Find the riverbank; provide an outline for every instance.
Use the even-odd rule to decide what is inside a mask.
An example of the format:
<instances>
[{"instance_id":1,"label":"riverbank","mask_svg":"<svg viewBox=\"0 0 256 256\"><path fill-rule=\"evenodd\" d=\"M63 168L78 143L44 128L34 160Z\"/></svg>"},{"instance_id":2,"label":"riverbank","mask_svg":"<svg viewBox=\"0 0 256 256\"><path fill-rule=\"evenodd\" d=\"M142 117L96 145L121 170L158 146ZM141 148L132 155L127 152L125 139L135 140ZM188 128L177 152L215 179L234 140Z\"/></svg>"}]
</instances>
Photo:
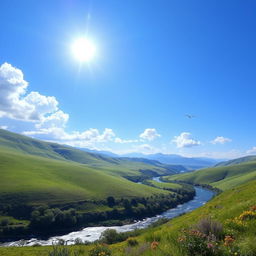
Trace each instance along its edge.
<instances>
[{"instance_id":1,"label":"riverbank","mask_svg":"<svg viewBox=\"0 0 256 256\"><path fill-rule=\"evenodd\" d=\"M171 219L185 213L192 211L197 208L203 205L208 201L214 196L214 192L200 187L195 187L196 195L192 201L191 199L188 203L181 204L174 208L166 211L161 214L154 217L148 218L144 220L135 222L136 223L120 226L114 226L108 227L104 226L98 227L87 227L82 230L74 232L61 236L55 236L50 238L46 240L41 240L34 238L27 240L17 241L1 244L1 246L20 246L21 241L24 246L42 245L44 246L46 245L50 245L55 242L61 239L62 240L67 241L67 244L74 244L76 239L80 239L84 242L85 241L93 242L99 238L102 232L109 228L117 230L118 232L122 232L131 231L137 229L142 229L148 227L148 226L161 218L166 218Z\"/></svg>"}]
</instances>

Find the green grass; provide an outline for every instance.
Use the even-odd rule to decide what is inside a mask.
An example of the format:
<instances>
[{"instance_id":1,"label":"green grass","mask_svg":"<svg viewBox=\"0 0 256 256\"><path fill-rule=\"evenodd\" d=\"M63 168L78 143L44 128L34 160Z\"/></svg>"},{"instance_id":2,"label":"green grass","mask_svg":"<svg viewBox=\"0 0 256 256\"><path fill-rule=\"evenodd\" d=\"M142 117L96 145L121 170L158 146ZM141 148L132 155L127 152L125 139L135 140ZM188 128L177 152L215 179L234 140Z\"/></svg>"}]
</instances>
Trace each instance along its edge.
<instances>
[{"instance_id":1,"label":"green grass","mask_svg":"<svg viewBox=\"0 0 256 256\"><path fill-rule=\"evenodd\" d=\"M144 185L137 184L127 180L119 176L114 176L96 169L78 163L61 161L35 156L27 155L11 152L4 151L0 150L0 202L7 203L11 200L21 201L24 203L64 203L85 200L100 199L104 199L108 196L113 196L117 198L126 197L145 197L159 193L163 194L167 192Z\"/></svg>"},{"instance_id":2,"label":"green grass","mask_svg":"<svg viewBox=\"0 0 256 256\"><path fill-rule=\"evenodd\" d=\"M184 187L180 184L168 182L162 182L164 183L160 182L162 183L152 180L146 180L146 183L152 186L162 189L181 189Z\"/></svg>"},{"instance_id":3,"label":"green grass","mask_svg":"<svg viewBox=\"0 0 256 256\"><path fill-rule=\"evenodd\" d=\"M238 164L230 166L223 166L199 170L194 172L177 175L169 176L164 179L168 181L178 180L188 182L205 184L209 184L222 190L226 190L234 187L244 183L248 181L256 179L256 161L251 161L249 162L245 162Z\"/></svg>"},{"instance_id":4,"label":"green grass","mask_svg":"<svg viewBox=\"0 0 256 256\"><path fill-rule=\"evenodd\" d=\"M98 170L102 170L111 174L126 177L138 177L142 175L141 170L149 170L153 171L158 175L169 174L173 172L170 167L167 168L166 166L160 163L149 164L145 162L122 158L114 158L86 152L75 148L54 143L45 142L0 129L0 149L3 152L7 151L20 154L31 155L42 157L49 159L61 160L67 162L73 162L80 163L92 168L97 168Z\"/></svg>"},{"instance_id":5,"label":"green grass","mask_svg":"<svg viewBox=\"0 0 256 256\"><path fill-rule=\"evenodd\" d=\"M245 184L229 190L218 195L212 200L202 207L199 208L190 213L181 216L176 218L161 226L145 230L142 235L135 237L139 243L139 246L151 241L155 239L160 240L159 244L160 250L153 251L149 249L140 255L148 256L159 256L163 255L182 256L186 256L178 251L176 241L178 236L182 234L182 229L194 225L199 220L207 216L211 216L212 218L225 224L226 220L239 216L243 211L247 210L251 206L256 205L256 199L255 195L256 191L256 181L252 181ZM37 256L39 255L46 256L51 247L25 247L21 248L15 247L17 248L0 248L0 256L18 256L22 255L31 256ZM236 233L236 244L241 247L246 244L250 243L256 230L254 224L245 232ZM126 241L121 243L112 245L111 248L113 252L113 256L125 256L124 251L127 246ZM73 246L69 248L77 249L80 248L84 250L83 256L87 255L86 253L93 245L88 246Z\"/></svg>"}]
</instances>

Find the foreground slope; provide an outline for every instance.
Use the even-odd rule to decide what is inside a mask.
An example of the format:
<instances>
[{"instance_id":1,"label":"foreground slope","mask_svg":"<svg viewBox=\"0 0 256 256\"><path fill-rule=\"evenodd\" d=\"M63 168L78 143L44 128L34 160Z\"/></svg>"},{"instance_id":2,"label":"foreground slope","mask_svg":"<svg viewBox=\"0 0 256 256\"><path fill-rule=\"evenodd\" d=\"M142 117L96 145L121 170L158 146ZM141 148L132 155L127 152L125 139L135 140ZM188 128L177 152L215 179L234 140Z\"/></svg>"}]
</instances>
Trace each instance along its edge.
<instances>
[{"instance_id":1,"label":"foreground slope","mask_svg":"<svg viewBox=\"0 0 256 256\"><path fill-rule=\"evenodd\" d=\"M152 255L159 256L165 255L180 256L188 256L187 252L185 252L178 241L184 234L184 229L192 227L203 218L210 217L223 225L224 236L218 240L218 247L223 250L221 255L229 255L252 256L256 255L255 237L256 227L256 219L249 220L250 224L246 226L242 229L230 228L229 224L230 220L234 220L244 212L247 212L251 207L256 205L256 199L255 195L256 191L256 181L251 181L221 193L201 208L199 208L192 212L178 217L159 227L146 229L140 236L134 238L139 244L132 248L126 241L110 246L112 252L112 256L137 255L141 255L148 256ZM38 255L47 256L52 249L52 247L17 247L15 248L0 248L0 255L11 256L25 255L28 256L36 256ZM82 252L79 255L83 256L88 255L88 251L92 249L95 245L83 246L69 246L70 251L75 250ZM225 234L233 234L234 238L234 243L232 247L226 247L224 244L224 238ZM152 250L154 243L158 245ZM244 223L248 223L246 219ZM237 251L230 251L234 249Z\"/></svg>"}]
</instances>

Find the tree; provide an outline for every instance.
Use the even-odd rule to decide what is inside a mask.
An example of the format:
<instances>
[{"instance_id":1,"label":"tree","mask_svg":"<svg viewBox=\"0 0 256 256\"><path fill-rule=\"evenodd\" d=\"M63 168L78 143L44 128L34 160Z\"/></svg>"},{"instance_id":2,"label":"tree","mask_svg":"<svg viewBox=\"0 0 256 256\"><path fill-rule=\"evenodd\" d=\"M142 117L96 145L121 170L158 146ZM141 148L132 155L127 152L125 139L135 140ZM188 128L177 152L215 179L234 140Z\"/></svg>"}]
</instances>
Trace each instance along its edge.
<instances>
[{"instance_id":1,"label":"tree","mask_svg":"<svg viewBox=\"0 0 256 256\"><path fill-rule=\"evenodd\" d=\"M113 196L109 196L107 199L107 202L108 206L112 208L115 204L116 204L115 199Z\"/></svg>"}]
</instances>

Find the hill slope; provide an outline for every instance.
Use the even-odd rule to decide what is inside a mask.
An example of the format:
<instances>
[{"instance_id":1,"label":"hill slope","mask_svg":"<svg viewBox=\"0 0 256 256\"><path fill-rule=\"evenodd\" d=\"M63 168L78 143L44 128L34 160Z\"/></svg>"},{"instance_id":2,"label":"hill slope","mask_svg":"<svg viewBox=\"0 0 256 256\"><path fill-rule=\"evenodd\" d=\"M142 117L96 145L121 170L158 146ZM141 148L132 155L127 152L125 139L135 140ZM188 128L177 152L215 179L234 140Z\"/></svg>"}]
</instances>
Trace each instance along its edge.
<instances>
[{"instance_id":1,"label":"hill slope","mask_svg":"<svg viewBox=\"0 0 256 256\"><path fill-rule=\"evenodd\" d=\"M252 155L253 156L248 156L235 159L234 159L227 161L221 162L215 165L216 167L219 166L228 166L242 163L252 161L256 161L256 156Z\"/></svg>"},{"instance_id":2,"label":"hill slope","mask_svg":"<svg viewBox=\"0 0 256 256\"><path fill-rule=\"evenodd\" d=\"M199 170L191 173L170 176L165 179L170 180L178 180L192 183L209 184L214 187L216 187L222 190L226 190L232 188L236 186L244 183L248 181L256 179L256 161L250 161L242 163L228 166L223 166Z\"/></svg>"},{"instance_id":3,"label":"hill slope","mask_svg":"<svg viewBox=\"0 0 256 256\"><path fill-rule=\"evenodd\" d=\"M36 156L1 150L0 151L0 203L17 203L21 201L24 203L63 203L84 200L103 199L111 195L118 198L125 197L148 196L155 193L163 193L163 191L135 183L121 177L108 174L96 169L77 163L44 158Z\"/></svg>"},{"instance_id":4,"label":"hill slope","mask_svg":"<svg viewBox=\"0 0 256 256\"><path fill-rule=\"evenodd\" d=\"M244 227L234 226L234 224L231 230L228 220L235 220L240 214L256 205L256 199L255 195L256 191L256 181L251 181L220 194L203 206L191 212L171 220L167 223L158 227L144 230L140 236L134 238L138 242L137 246L132 248L128 245L127 241L109 246L113 256L138 255L151 256L153 251L154 254L159 256L163 255L184 256L191 255L182 250L179 242L177 242L179 237L183 237L184 233L184 229L194 227L195 224L202 219L210 216L224 226L224 235L233 235L235 238L234 245L231 247L224 246L224 237L218 241L218 247L222 250L222 254L210 254L213 255L232 255L251 256L256 255L255 236L256 227L255 220L249 220L250 225L245 225ZM0 248L0 255L11 256L25 255L28 256L36 256L38 255L47 256L52 247L17 247L3 248ZM71 250L80 249L84 251L84 255L87 255L88 251L96 245L92 245L86 246L83 245L79 246L73 246L69 247ZM229 252L234 248L241 253L238 254L231 253ZM152 250L152 245L150 248L154 241L158 241L156 248ZM244 222L249 223L246 219ZM127 255L127 251L132 253L128 254ZM200 254L192 254L195 255L202 255Z\"/></svg>"},{"instance_id":5,"label":"hill slope","mask_svg":"<svg viewBox=\"0 0 256 256\"><path fill-rule=\"evenodd\" d=\"M142 173L149 170L156 175L162 175L166 174L177 173L176 168L172 168L172 166L167 166L156 161L143 161L134 159L126 158L115 158L104 156L104 155L86 152L75 148L63 145L38 140L28 137L0 129L0 148L3 151L7 150L13 152L43 157L57 160L77 162L94 168L102 169L106 172L117 175L125 177L138 177L142 175Z\"/></svg>"}]
</instances>

